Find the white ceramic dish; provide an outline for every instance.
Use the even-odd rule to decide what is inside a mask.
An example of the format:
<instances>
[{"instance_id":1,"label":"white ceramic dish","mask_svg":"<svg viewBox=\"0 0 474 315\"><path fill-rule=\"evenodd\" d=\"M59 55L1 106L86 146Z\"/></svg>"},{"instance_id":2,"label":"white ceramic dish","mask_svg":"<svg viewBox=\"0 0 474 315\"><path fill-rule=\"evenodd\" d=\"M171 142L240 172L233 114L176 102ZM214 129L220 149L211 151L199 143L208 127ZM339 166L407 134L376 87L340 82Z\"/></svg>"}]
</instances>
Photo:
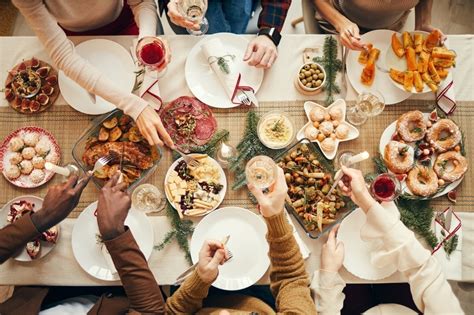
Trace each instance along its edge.
<instances>
[{"instance_id":1,"label":"white ceramic dish","mask_svg":"<svg viewBox=\"0 0 474 315\"><path fill-rule=\"evenodd\" d=\"M359 51L349 50L347 57L347 61L346 65L348 78L355 90L360 94L365 91L379 91L384 97L386 105L395 104L407 99L412 94L401 89L394 85L388 73L376 69L375 79L371 87L367 86L361 83L360 77L364 66L358 62ZM367 33L361 36L363 42L368 43L372 43L374 47L379 49L381 52L377 64L388 70L387 66L382 63L386 62L384 57L388 49L392 50L391 45L391 38L393 31L385 30L376 30Z\"/></svg>"},{"instance_id":2,"label":"white ceramic dish","mask_svg":"<svg viewBox=\"0 0 474 315\"><path fill-rule=\"evenodd\" d=\"M397 269L395 264L391 264L387 265L382 268L375 267L372 263L370 258L371 250L370 245L362 240L360 234L363 227L366 221L366 214L359 208L358 208L346 217L341 223L338 231L337 238L344 243L345 251L343 265L349 272L360 278L374 281L383 279L393 274Z\"/></svg>"},{"instance_id":3,"label":"white ceramic dish","mask_svg":"<svg viewBox=\"0 0 474 315\"><path fill-rule=\"evenodd\" d=\"M220 198L218 203L215 207L208 211L202 214L196 216L203 216L217 209L222 202L225 196L227 188L227 181L225 173L221 166L219 165L217 161L210 157L208 157L219 170L220 174L220 184L224 186L223 187L219 193ZM179 160L174 161L174 162L169 168L165 176L164 185L167 183L172 170L173 170L182 159L182 158L177 159ZM172 206L176 209L172 200L172 197L168 195L167 190L166 188L165 190L165 194L168 201ZM191 156L194 154L190 154Z\"/></svg>"},{"instance_id":4,"label":"white ceramic dish","mask_svg":"<svg viewBox=\"0 0 474 315\"><path fill-rule=\"evenodd\" d=\"M7 218L11 205L22 200L29 202L34 204L34 211L38 210L42 207L43 199L35 196L29 195L23 195L15 198L6 203L0 211L0 228L2 228L8 224ZM12 258L18 261L27 262L36 261L46 256L54 248L56 244L40 240L41 246L41 250L39 256L34 260L27 254L25 246ZM60 233L59 231L58 239L59 241ZM56 227L60 228L59 223Z\"/></svg>"},{"instance_id":5,"label":"white ceramic dish","mask_svg":"<svg viewBox=\"0 0 474 315\"><path fill-rule=\"evenodd\" d=\"M261 217L250 211L239 207L226 207L217 210L211 213L201 220L196 226L191 240L190 251L192 258L194 264L198 259L200 250L204 241L209 239L220 240L230 234L230 238L226 246L233 254L233 258L219 268L219 275L212 285L217 288L230 291L240 290L248 287L256 283L266 272L270 264L268 253L269 247L265 237L267 230L266 225Z\"/></svg>"},{"instance_id":6,"label":"white ceramic dish","mask_svg":"<svg viewBox=\"0 0 474 315\"><path fill-rule=\"evenodd\" d=\"M332 160L336 155L338 149L339 143L356 139L359 135L358 129L350 124L346 120L346 104L344 100L338 99L327 108L317 103L310 101L304 102L304 108L308 121L297 133L297 140L301 140L305 138L305 128L312 124L310 117L310 113L313 108L318 107L322 109L327 112L333 107L341 106L343 113L343 120L339 123L348 126L349 132L348 137L344 139L335 139L335 146L334 150L330 152L323 150L321 146L320 141L316 140L311 141L317 143L322 152L328 160Z\"/></svg>"},{"instance_id":7,"label":"white ceramic dish","mask_svg":"<svg viewBox=\"0 0 474 315\"><path fill-rule=\"evenodd\" d=\"M393 135L396 131L396 125L397 121L394 121L385 129L381 136L379 146L379 152L383 155L386 146L391 140ZM462 181L465 176L453 182L446 186L443 190L432 196L427 197L424 199L433 199L444 195L455 189ZM413 194L407 186L405 181L401 182L402 189L402 193L406 193ZM438 154L434 153L432 156L432 164L436 158ZM426 119L428 119L429 115L428 113L424 113ZM424 198L421 195L420 198Z\"/></svg>"},{"instance_id":8,"label":"white ceramic dish","mask_svg":"<svg viewBox=\"0 0 474 315\"><path fill-rule=\"evenodd\" d=\"M101 251L100 245L97 240L97 235L100 235L96 218L93 214L97 208L97 202L94 202L81 212L74 225L71 238L72 247L75 258L81 267L90 275L95 278L106 281L114 281L119 280L119 275L111 270L108 266L104 256ZM140 249L147 260L151 255L154 244L154 235L153 228L149 219L144 213L132 208L126 218L125 223L130 229Z\"/></svg>"},{"instance_id":9,"label":"white ceramic dish","mask_svg":"<svg viewBox=\"0 0 474 315\"><path fill-rule=\"evenodd\" d=\"M264 76L264 69L250 66L242 60L249 42L244 38L238 35L227 33L219 33L210 36L206 36L193 47L189 53L185 65L185 76L186 82L193 95L206 104L212 107L221 108L231 108L241 105L232 103L229 97L223 88L217 77L205 59L201 51L201 46L206 42L214 38L219 38L225 45L229 52L235 55L235 60L237 67L241 72L247 83L254 89L255 93L259 90Z\"/></svg>"},{"instance_id":10,"label":"white ceramic dish","mask_svg":"<svg viewBox=\"0 0 474 315\"><path fill-rule=\"evenodd\" d=\"M81 43L75 47L76 53L86 60L103 74L107 78L112 81L117 88L125 92L131 92L135 83L135 75L136 67L130 54L123 46L112 41L104 39L93 39ZM96 103L94 104L88 92L73 80L66 76L64 72L60 70L59 75L59 84L63 97L70 106L80 112L91 115L100 115L114 110L116 106L96 95Z\"/></svg>"}]
</instances>

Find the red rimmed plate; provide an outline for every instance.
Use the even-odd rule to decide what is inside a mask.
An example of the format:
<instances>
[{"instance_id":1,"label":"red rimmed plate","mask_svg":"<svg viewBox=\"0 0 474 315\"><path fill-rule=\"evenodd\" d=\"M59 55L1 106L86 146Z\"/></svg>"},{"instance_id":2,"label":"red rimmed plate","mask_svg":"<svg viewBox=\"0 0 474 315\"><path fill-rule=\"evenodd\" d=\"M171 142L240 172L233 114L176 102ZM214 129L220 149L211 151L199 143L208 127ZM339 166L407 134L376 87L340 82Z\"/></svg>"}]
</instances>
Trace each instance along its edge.
<instances>
[{"instance_id":1,"label":"red rimmed plate","mask_svg":"<svg viewBox=\"0 0 474 315\"><path fill-rule=\"evenodd\" d=\"M15 137L22 136L26 133L35 133L39 134L39 141L46 137L51 149L48 154L56 153L57 157L57 163L59 163L61 159L61 151L58 143L55 137L48 131L40 127L32 126L23 127L16 130L11 133L4 139L0 145L0 170L6 179L15 186L22 188L36 188L48 182L54 176L53 172L43 169L45 176L41 182L35 184L29 177L29 175L21 175L15 179L10 179L6 176L5 171L7 169L11 166L9 159L13 152L9 148L10 141Z\"/></svg>"}]
</instances>

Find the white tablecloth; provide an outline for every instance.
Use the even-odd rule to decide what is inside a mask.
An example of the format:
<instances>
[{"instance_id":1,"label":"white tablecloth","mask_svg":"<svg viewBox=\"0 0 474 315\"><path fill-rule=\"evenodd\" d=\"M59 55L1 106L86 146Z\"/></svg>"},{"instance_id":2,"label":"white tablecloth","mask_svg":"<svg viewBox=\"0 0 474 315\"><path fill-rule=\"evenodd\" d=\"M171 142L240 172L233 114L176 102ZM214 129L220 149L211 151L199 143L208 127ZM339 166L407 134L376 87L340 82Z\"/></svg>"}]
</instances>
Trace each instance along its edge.
<instances>
[{"instance_id":1,"label":"white tablecloth","mask_svg":"<svg viewBox=\"0 0 474 315\"><path fill-rule=\"evenodd\" d=\"M29 263L21 263L10 260L0 266L0 284L31 285L107 285L111 283L98 280L85 273L74 259L71 246L71 231L76 219L66 219L62 224L60 240L51 254L40 260ZM305 47L322 46L324 36L312 35L289 35L283 37L279 49L279 57L273 67L266 71L264 81L257 95L260 101L269 101L323 99L322 94L316 97L304 96L296 91L292 82L293 77L302 61L302 53ZM189 36L167 36L172 52L172 61L165 76L160 81L160 88L164 102L169 101L183 95L191 95L184 78L184 65L187 54L191 48L201 38ZM474 44L472 35L457 35L449 37L451 46L457 53L457 67L453 70L457 101L474 100L473 65ZM33 56L48 61L50 60L44 51L40 42L34 37L1 37L0 42L0 82L5 82L7 71L22 59L27 59ZM187 266L183 253L175 244L166 247L162 252L153 251L149 264L159 284L171 284ZM448 279L468 281L474 281L474 272L469 269L459 272L463 267L461 258L456 258L442 264ZM319 265L320 249L325 237L319 240L312 240L305 236L296 222L297 230L312 253L306 262L308 272L312 273ZM155 230L155 243L159 243L170 228L167 217L150 217ZM342 269L343 278L350 283L361 283L370 282L358 278ZM129 49L133 37L105 37L117 42ZM474 213L460 213L463 225L474 226ZM402 282L406 281L399 274L395 274L379 282ZM347 99L355 99L356 94L349 84ZM72 39L76 44L90 37L78 37ZM263 277L259 283L269 283L268 274ZM64 100L61 96L55 105L66 105ZM432 93L413 98L434 98ZM0 100L0 106L9 106L3 97ZM0 181L0 188L8 183ZM464 248L465 251L472 251L472 248ZM473 238L471 229L468 237Z\"/></svg>"}]
</instances>

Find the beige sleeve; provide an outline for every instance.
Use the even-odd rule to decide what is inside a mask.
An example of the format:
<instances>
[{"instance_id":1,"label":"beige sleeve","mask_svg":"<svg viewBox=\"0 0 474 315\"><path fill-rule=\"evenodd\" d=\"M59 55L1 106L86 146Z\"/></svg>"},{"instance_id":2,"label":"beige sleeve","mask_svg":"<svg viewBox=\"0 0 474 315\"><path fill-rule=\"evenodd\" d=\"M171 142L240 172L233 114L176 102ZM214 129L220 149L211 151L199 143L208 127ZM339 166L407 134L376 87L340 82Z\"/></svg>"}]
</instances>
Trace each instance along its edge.
<instances>
[{"instance_id":1,"label":"beige sleeve","mask_svg":"<svg viewBox=\"0 0 474 315\"><path fill-rule=\"evenodd\" d=\"M192 275L188 277L180 287L172 296L167 299L166 304L166 314L194 314L202 308L202 303L203 299L207 297L209 289L211 285L202 281L195 270Z\"/></svg>"},{"instance_id":2,"label":"beige sleeve","mask_svg":"<svg viewBox=\"0 0 474 315\"><path fill-rule=\"evenodd\" d=\"M156 4L154 0L127 0L127 4L128 3L133 13L134 17L136 23L139 28L139 38L146 36L155 36L156 32L158 17Z\"/></svg>"},{"instance_id":3,"label":"beige sleeve","mask_svg":"<svg viewBox=\"0 0 474 315\"><path fill-rule=\"evenodd\" d=\"M324 270L319 270L314 272L310 287L312 292L312 295L316 305L316 309L318 310L318 314L322 315L331 314L340 314L344 302L345 296L342 292L346 284L338 272L331 272Z\"/></svg>"},{"instance_id":4,"label":"beige sleeve","mask_svg":"<svg viewBox=\"0 0 474 315\"><path fill-rule=\"evenodd\" d=\"M63 71L69 77L90 92L95 94L114 104L136 120L140 114L148 104L145 100L129 92L125 92L118 89L112 81L107 78L99 71L76 53L73 44L69 41L64 32L58 25L56 20L49 12L44 4L42 0L12 0L13 4L18 8L47 51L56 67ZM139 13L140 19L146 13Z\"/></svg>"},{"instance_id":5,"label":"beige sleeve","mask_svg":"<svg viewBox=\"0 0 474 315\"><path fill-rule=\"evenodd\" d=\"M463 314L458 300L445 278L438 261L432 256L429 250L425 249L415 236L400 220L400 215L394 203L390 202L382 205L376 204L367 212L367 220L361 231L362 240L369 242L373 248L371 259L375 266L383 266L389 263L395 263L398 270L407 277L414 301L420 311L427 314Z\"/></svg>"}]
</instances>

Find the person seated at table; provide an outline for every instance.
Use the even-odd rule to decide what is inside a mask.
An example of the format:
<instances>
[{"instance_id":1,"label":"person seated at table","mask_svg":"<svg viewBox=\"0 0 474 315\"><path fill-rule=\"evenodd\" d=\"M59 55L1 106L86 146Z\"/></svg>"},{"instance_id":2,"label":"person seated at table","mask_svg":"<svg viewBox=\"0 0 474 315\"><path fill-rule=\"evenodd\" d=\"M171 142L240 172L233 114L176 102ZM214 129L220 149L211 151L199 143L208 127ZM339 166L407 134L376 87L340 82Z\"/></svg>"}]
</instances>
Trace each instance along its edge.
<instances>
[{"instance_id":1,"label":"person seated at table","mask_svg":"<svg viewBox=\"0 0 474 315\"><path fill-rule=\"evenodd\" d=\"M270 288L276 300L277 313L308 314L316 314L316 309L310 295L308 275L305 270L305 265L291 228L284 213L284 205L287 188L283 170L279 168L277 180L271 192L264 194L257 188L251 185L249 188L259 202L259 206L268 228L267 237L271 267L270 278L271 282ZM199 255L198 266L191 276L187 278L183 284L166 302L167 312L172 313L180 313L227 314L235 312L240 312L264 314L271 314L275 313L271 307L262 301L254 297L240 295L232 295L225 298L215 298L203 308L203 300L207 297L210 286L217 278L219 271L219 265L224 264L226 259L225 248L220 242L210 241L204 243Z\"/></svg>"},{"instance_id":2,"label":"person seated at table","mask_svg":"<svg viewBox=\"0 0 474 315\"><path fill-rule=\"evenodd\" d=\"M139 37L156 35L157 19L158 21L156 3L152 0L126 0L101 1L89 0L84 1L64 0L12 0L46 49L54 64L68 76L89 92L95 94L112 103L135 119L141 132L151 145L156 144L160 145L164 143L173 148L173 142L164 127L159 116L148 102L133 94L129 91L123 91L117 88L115 84L75 52L74 46L65 35L138 35Z\"/></svg>"},{"instance_id":3,"label":"person seated at table","mask_svg":"<svg viewBox=\"0 0 474 315\"><path fill-rule=\"evenodd\" d=\"M322 31L326 33L337 33L341 35L341 41L344 46L350 49L357 50L362 50L365 44L360 39L360 34L377 29L387 29L398 31L402 28L406 21L409 13L411 9L415 8L415 30L418 30L430 32L435 29L431 24L431 13L433 0L403 0L397 1L375 0L314 0L316 11L316 19Z\"/></svg>"},{"instance_id":4,"label":"person seated at table","mask_svg":"<svg viewBox=\"0 0 474 315\"><path fill-rule=\"evenodd\" d=\"M280 34L292 0L275 1L273 0L261 0L262 11L259 16L258 23L259 31L257 37L252 40L247 47L244 57L244 61L247 61L249 65L259 68L270 68L278 57L277 48L281 38ZM226 1L208 0L208 8L205 15L209 23L209 27L208 34L223 32L229 32L239 34L244 34L251 16L256 0L224 0ZM176 34L188 34L185 28L195 29L199 29L199 25L194 23L187 19L179 12L177 0L159 0L160 10L160 14L166 9L168 19L172 28Z\"/></svg>"},{"instance_id":5,"label":"person seated at table","mask_svg":"<svg viewBox=\"0 0 474 315\"><path fill-rule=\"evenodd\" d=\"M44 305L48 298L48 287L24 287L16 288L12 297L0 305L0 314L37 314L41 310L41 314L104 314L104 315L145 313L150 314L163 314L165 309L165 303L159 287L153 275L149 269L145 258L139 248L130 230L124 225L131 203L129 194L123 190L127 189L125 183L118 183L119 172L103 187L100 193L97 208L97 220L100 233L117 269L127 296L111 296L105 293L101 297L88 295L73 297L66 300L57 302L50 306ZM27 243L52 226L57 224L65 218L76 206L83 190L90 179L90 176L79 181L77 177L73 176L64 184L54 186L48 190L41 209L34 213L28 213L13 223L0 230L0 263L4 262Z\"/></svg>"},{"instance_id":6,"label":"person seated at table","mask_svg":"<svg viewBox=\"0 0 474 315\"><path fill-rule=\"evenodd\" d=\"M445 277L438 262L431 254L416 238L415 234L406 227L400 220L400 216L396 206L393 202L380 204L373 199L367 188L362 174L359 170L342 167L344 174L348 177L348 181L340 181L339 185L344 194L350 197L366 214L366 222L361 231L361 237L373 250L371 257L374 266L381 266L391 263L395 263L399 272L407 278L413 299L419 311L426 314L463 314L460 304ZM315 272L311 285L316 294L315 300L320 314L339 314L343 306L345 296L342 292L345 286L345 282L338 273L342 265L344 257L344 244L336 239L337 226L330 232L327 243L322 247L320 270ZM397 304L380 304L366 314L414 314L414 311ZM392 292L396 295L400 293Z\"/></svg>"}]
</instances>

